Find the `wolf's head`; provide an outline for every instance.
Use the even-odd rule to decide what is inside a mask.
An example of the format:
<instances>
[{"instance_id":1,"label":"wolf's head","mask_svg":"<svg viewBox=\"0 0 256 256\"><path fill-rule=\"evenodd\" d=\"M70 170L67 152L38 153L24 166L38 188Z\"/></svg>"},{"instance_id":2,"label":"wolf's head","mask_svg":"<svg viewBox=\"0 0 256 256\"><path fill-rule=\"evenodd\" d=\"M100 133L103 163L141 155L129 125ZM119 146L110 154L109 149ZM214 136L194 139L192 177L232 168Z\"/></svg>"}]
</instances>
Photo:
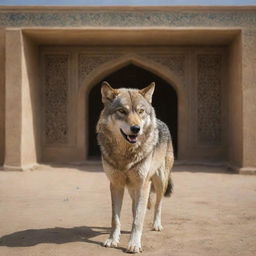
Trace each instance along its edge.
<instances>
[{"instance_id":1,"label":"wolf's head","mask_svg":"<svg viewBox=\"0 0 256 256\"><path fill-rule=\"evenodd\" d=\"M105 80L102 84L101 92L102 96L102 101L104 104L104 108L103 113L106 124L108 128L114 135L117 139L124 140L129 144L133 144L137 143L144 134L147 129L152 123L152 112L154 111L151 104L152 100L152 96L155 88L155 83L153 82L148 86L142 90L134 89L127 89L123 88L117 89L113 89Z\"/></svg>"}]
</instances>

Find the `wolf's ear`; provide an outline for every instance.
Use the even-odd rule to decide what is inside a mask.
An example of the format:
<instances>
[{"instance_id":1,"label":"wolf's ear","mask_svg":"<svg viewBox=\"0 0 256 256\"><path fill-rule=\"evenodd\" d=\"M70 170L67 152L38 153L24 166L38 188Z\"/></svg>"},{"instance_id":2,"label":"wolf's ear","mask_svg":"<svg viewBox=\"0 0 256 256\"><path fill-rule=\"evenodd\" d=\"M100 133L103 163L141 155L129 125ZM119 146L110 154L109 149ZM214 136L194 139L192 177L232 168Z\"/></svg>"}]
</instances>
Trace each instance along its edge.
<instances>
[{"instance_id":1,"label":"wolf's ear","mask_svg":"<svg viewBox=\"0 0 256 256\"><path fill-rule=\"evenodd\" d=\"M112 102L118 94L117 90L112 88L109 84L108 82L104 81L102 83L101 91L102 97L102 101L104 104Z\"/></svg>"},{"instance_id":2,"label":"wolf's ear","mask_svg":"<svg viewBox=\"0 0 256 256\"><path fill-rule=\"evenodd\" d=\"M151 103L152 101L152 97L154 92L155 86L155 82L152 82L150 85L145 88L140 90L139 92L145 97L147 101Z\"/></svg>"}]
</instances>

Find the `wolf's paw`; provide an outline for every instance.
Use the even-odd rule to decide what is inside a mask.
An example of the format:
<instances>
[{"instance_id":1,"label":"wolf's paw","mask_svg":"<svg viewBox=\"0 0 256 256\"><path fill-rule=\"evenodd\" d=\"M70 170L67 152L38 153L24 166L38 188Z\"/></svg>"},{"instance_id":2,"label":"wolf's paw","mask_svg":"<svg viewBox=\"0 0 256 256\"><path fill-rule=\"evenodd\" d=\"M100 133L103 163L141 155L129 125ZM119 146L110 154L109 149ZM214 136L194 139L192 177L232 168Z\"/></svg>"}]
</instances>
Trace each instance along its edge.
<instances>
[{"instance_id":1,"label":"wolf's paw","mask_svg":"<svg viewBox=\"0 0 256 256\"><path fill-rule=\"evenodd\" d=\"M154 231L159 231L159 232L163 230L163 226L159 223L154 223L153 228Z\"/></svg>"},{"instance_id":2,"label":"wolf's paw","mask_svg":"<svg viewBox=\"0 0 256 256\"><path fill-rule=\"evenodd\" d=\"M128 245L127 252L130 253L138 253L142 252L142 248L140 242L134 241L130 241Z\"/></svg>"},{"instance_id":3,"label":"wolf's paw","mask_svg":"<svg viewBox=\"0 0 256 256\"><path fill-rule=\"evenodd\" d=\"M107 247L117 247L119 242L120 241L112 238L108 238L104 243L104 246Z\"/></svg>"}]
</instances>

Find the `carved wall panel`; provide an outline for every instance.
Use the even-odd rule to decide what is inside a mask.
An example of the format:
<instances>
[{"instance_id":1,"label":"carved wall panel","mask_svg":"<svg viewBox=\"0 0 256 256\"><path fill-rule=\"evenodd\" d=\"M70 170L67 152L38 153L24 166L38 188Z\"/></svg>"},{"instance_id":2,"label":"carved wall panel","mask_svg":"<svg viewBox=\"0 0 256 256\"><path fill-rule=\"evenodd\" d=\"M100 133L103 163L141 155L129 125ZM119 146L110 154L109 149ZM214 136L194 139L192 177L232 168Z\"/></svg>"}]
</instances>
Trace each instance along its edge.
<instances>
[{"instance_id":1,"label":"carved wall panel","mask_svg":"<svg viewBox=\"0 0 256 256\"><path fill-rule=\"evenodd\" d=\"M52 54L54 55L48 54L44 56L44 68L45 72L44 87L44 114L45 119L44 126L45 139L45 143L49 145L54 144L66 144L68 141L68 129L67 114L68 92L68 67L69 55Z\"/></svg>"},{"instance_id":2,"label":"carved wall panel","mask_svg":"<svg viewBox=\"0 0 256 256\"><path fill-rule=\"evenodd\" d=\"M178 55L158 54L154 54L150 53L141 54L137 55L140 57L140 56L156 63L158 63L170 69L178 77L182 80L184 80L185 68L185 56L183 55ZM80 54L79 57L79 80L81 84L87 75L102 64L103 64L109 61L116 59L122 55L120 54L112 54L92 55Z\"/></svg>"},{"instance_id":3,"label":"carved wall panel","mask_svg":"<svg viewBox=\"0 0 256 256\"><path fill-rule=\"evenodd\" d=\"M150 54L141 55L144 57L148 58L148 59L167 67L168 68L178 77L183 81L185 77L185 55L180 55L156 54L158 55L154 54L150 53Z\"/></svg>"},{"instance_id":4,"label":"carved wall panel","mask_svg":"<svg viewBox=\"0 0 256 256\"><path fill-rule=\"evenodd\" d=\"M221 82L222 74L221 76L222 64L222 56L215 54L198 54L197 57L197 101L198 129L198 139L201 144L219 144L221 141Z\"/></svg>"},{"instance_id":5,"label":"carved wall panel","mask_svg":"<svg viewBox=\"0 0 256 256\"><path fill-rule=\"evenodd\" d=\"M79 71L79 79L80 83L84 81L85 77L96 68L100 66L100 65L117 58L121 55L114 54L112 55L107 54L95 55L80 54L78 59L79 65L78 63Z\"/></svg>"},{"instance_id":6,"label":"carved wall panel","mask_svg":"<svg viewBox=\"0 0 256 256\"><path fill-rule=\"evenodd\" d=\"M179 95L179 123L178 127L179 145L179 156L184 157L188 156L192 159L199 159L201 155L210 159L219 153L223 146L222 139L225 122L223 119L225 115L223 108L222 93L223 65L225 58L221 49L175 48L155 48L134 48L134 52L129 48L108 49L94 48L68 47L59 49L47 47L42 49L44 103L43 114L42 137L45 148L44 159L52 159L71 156L69 159L79 159L86 158L88 142L87 131L88 127L87 120L87 103L84 103L84 97L80 97L80 91L79 86L83 86L83 90L89 84L83 84L86 78L93 79L93 72L97 70L105 71L106 63L117 63L122 60L129 60L129 56L146 66L148 65L157 72L166 72L167 77L172 72L177 80L177 91ZM201 146L208 146L207 154L203 151Z\"/></svg>"},{"instance_id":7,"label":"carved wall panel","mask_svg":"<svg viewBox=\"0 0 256 256\"><path fill-rule=\"evenodd\" d=\"M68 101L70 92L68 92L69 82L69 58L72 58L68 54L64 54L53 52L51 53L46 53L43 60L44 70L44 143L47 145L51 145L68 144L70 135L69 133L70 127L68 117L69 109ZM77 52L78 56L78 78L79 86L83 82L87 75L104 63L114 60L125 54L120 52L112 53L100 53L102 54L92 53L87 54ZM185 57L184 55L168 55L160 53L158 54L145 53L137 55L139 56L165 66L174 72L179 77L183 79L185 71L184 65Z\"/></svg>"}]
</instances>

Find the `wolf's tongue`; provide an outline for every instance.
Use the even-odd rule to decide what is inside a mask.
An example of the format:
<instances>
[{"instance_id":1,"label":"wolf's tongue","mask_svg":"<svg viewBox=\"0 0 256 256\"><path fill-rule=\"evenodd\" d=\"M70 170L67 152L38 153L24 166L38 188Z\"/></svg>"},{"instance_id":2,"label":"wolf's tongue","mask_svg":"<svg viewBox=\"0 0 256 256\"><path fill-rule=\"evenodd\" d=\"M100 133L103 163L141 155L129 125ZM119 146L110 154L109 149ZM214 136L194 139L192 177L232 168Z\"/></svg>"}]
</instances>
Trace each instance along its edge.
<instances>
[{"instance_id":1,"label":"wolf's tongue","mask_svg":"<svg viewBox=\"0 0 256 256\"><path fill-rule=\"evenodd\" d=\"M133 135L129 135L127 136L129 141L132 142L136 142L137 138L137 136Z\"/></svg>"}]
</instances>

